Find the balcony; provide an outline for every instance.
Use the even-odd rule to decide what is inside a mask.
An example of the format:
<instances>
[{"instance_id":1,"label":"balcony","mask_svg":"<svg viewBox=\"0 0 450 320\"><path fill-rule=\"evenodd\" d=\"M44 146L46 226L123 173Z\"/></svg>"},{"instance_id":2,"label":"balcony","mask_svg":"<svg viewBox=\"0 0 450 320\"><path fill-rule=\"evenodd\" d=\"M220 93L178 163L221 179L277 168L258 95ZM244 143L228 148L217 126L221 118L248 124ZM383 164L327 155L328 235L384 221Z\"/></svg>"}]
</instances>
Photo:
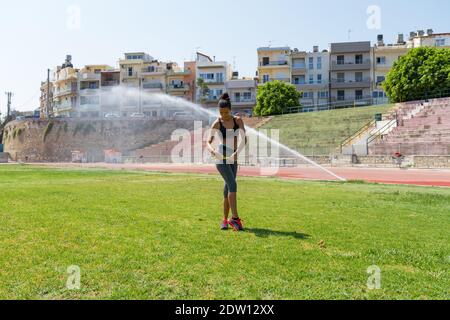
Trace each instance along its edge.
<instances>
[{"instance_id":1,"label":"balcony","mask_svg":"<svg viewBox=\"0 0 450 320\"><path fill-rule=\"evenodd\" d=\"M354 61L352 62L344 61L346 62L336 61L332 61L331 70L334 71L342 71L363 70L370 70L371 68L371 63L370 59L368 59L358 62Z\"/></svg>"},{"instance_id":2,"label":"balcony","mask_svg":"<svg viewBox=\"0 0 450 320\"><path fill-rule=\"evenodd\" d=\"M370 88L371 86L371 82L370 78L365 78L364 79L356 80L331 79L331 88L334 89L341 89L362 88Z\"/></svg>"},{"instance_id":3,"label":"balcony","mask_svg":"<svg viewBox=\"0 0 450 320\"><path fill-rule=\"evenodd\" d=\"M80 80L83 81L100 81L101 77L101 74L99 73L84 73L80 74Z\"/></svg>"},{"instance_id":4,"label":"balcony","mask_svg":"<svg viewBox=\"0 0 450 320\"><path fill-rule=\"evenodd\" d=\"M57 98L62 96L75 94L77 93L77 89L75 88L62 88L64 89L55 90L54 94L54 98Z\"/></svg>"},{"instance_id":5,"label":"balcony","mask_svg":"<svg viewBox=\"0 0 450 320\"><path fill-rule=\"evenodd\" d=\"M308 90L323 89L328 88L329 83L324 81L318 82L319 81L315 81L313 82L297 83L293 83L296 87L298 91Z\"/></svg>"},{"instance_id":6,"label":"balcony","mask_svg":"<svg viewBox=\"0 0 450 320\"><path fill-rule=\"evenodd\" d=\"M264 81L258 84L259 86L263 85L268 82L277 81L285 82L287 83L291 83L291 79L289 78L271 78L267 81Z\"/></svg>"},{"instance_id":7,"label":"balcony","mask_svg":"<svg viewBox=\"0 0 450 320\"><path fill-rule=\"evenodd\" d=\"M279 60L277 61L273 61L265 62L261 61L260 64L261 67L267 67L280 66L284 66L288 67L289 65L288 61L286 60Z\"/></svg>"},{"instance_id":8,"label":"balcony","mask_svg":"<svg viewBox=\"0 0 450 320\"><path fill-rule=\"evenodd\" d=\"M295 65L295 63L292 67L292 75L294 75L305 74L307 71L306 65L302 64L303 65Z\"/></svg>"},{"instance_id":9,"label":"balcony","mask_svg":"<svg viewBox=\"0 0 450 320\"><path fill-rule=\"evenodd\" d=\"M91 88L87 87L89 88L80 88L80 95L93 95L98 94L99 90L99 88Z\"/></svg>"},{"instance_id":10,"label":"balcony","mask_svg":"<svg viewBox=\"0 0 450 320\"><path fill-rule=\"evenodd\" d=\"M186 76L191 74L191 71L189 70L179 71L175 71L171 70L167 72L167 76L169 77Z\"/></svg>"},{"instance_id":11,"label":"balcony","mask_svg":"<svg viewBox=\"0 0 450 320\"><path fill-rule=\"evenodd\" d=\"M161 83L143 83L142 86L143 89L153 89L162 90L163 88L163 84Z\"/></svg>"},{"instance_id":12,"label":"balcony","mask_svg":"<svg viewBox=\"0 0 450 320\"><path fill-rule=\"evenodd\" d=\"M169 85L168 88L169 91L175 92L182 91L180 92L188 91L190 90L190 86L187 84L180 85L174 84L176 85Z\"/></svg>"},{"instance_id":13,"label":"balcony","mask_svg":"<svg viewBox=\"0 0 450 320\"><path fill-rule=\"evenodd\" d=\"M252 105L256 104L256 98L254 97L246 99L247 98L239 98L233 97L231 100L232 104L245 105Z\"/></svg>"},{"instance_id":14,"label":"balcony","mask_svg":"<svg viewBox=\"0 0 450 320\"><path fill-rule=\"evenodd\" d=\"M224 85L224 80L222 79L218 79L216 80L205 80L205 83L208 85Z\"/></svg>"},{"instance_id":15,"label":"balcony","mask_svg":"<svg viewBox=\"0 0 450 320\"><path fill-rule=\"evenodd\" d=\"M141 70L141 74L142 76L149 75L159 74L163 74L167 71L165 68L161 67L148 67L146 68L142 68Z\"/></svg>"}]
</instances>

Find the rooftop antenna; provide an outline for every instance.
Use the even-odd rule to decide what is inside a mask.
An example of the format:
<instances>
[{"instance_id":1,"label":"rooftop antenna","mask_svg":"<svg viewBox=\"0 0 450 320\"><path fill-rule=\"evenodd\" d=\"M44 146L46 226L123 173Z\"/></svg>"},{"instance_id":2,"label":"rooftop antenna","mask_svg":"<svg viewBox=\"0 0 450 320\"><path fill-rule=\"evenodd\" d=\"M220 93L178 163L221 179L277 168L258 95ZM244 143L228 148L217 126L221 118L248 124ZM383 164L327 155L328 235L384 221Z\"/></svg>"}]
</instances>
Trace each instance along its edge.
<instances>
[{"instance_id":1,"label":"rooftop antenna","mask_svg":"<svg viewBox=\"0 0 450 320\"><path fill-rule=\"evenodd\" d=\"M350 29L348 31L348 40L352 39L351 38L351 34L353 31L354 30Z\"/></svg>"}]
</instances>

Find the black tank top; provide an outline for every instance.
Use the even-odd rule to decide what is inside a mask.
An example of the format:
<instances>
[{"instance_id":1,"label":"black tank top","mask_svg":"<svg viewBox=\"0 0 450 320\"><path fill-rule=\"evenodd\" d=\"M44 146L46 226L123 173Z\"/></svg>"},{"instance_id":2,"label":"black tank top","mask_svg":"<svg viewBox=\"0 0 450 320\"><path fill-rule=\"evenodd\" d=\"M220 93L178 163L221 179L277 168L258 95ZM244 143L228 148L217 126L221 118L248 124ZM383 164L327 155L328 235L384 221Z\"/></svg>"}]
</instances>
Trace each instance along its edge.
<instances>
[{"instance_id":1,"label":"black tank top","mask_svg":"<svg viewBox=\"0 0 450 320\"><path fill-rule=\"evenodd\" d=\"M234 126L233 129L228 129L224 126L220 118L219 119L220 129L222 136L223 142L222 140L223 148L223 154L226 154L226 149L225 145L227 140L227 131L229 130L233 130L233 132L235 136L235 139L233 148L236 153L237 148L236 143L237 145L237 137L235 134L237 132L240 128L236 121L236 119L237 118L233 117Z\"/></svg>"}]
</instances>

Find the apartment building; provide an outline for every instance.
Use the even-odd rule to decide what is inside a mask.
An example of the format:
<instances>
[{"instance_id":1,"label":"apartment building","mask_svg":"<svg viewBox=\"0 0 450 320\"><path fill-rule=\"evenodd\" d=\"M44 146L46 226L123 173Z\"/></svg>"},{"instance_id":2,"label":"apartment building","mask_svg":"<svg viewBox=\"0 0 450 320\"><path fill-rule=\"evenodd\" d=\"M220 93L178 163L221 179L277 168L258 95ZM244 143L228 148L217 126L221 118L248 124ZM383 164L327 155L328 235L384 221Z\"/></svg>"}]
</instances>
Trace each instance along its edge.
<instances>
[{"instance_id":1,"label":"apartment building","mask_svg":"<svg viewBox=\"0 0 450 320\"><path fill-rule=\"evenodd\" d=\"M192 71L186 68L182 70L180 69L176 69L168 70L167 75L167 94L178 97L183 98L189 101L192 101L191 88L193 84L189 77Z\"/></svg>"},{"instance_id":2,"label":"apartment building","mask_svg":"<svg viewBox=\"0 0 450 320\"><path fill-rule=\"evenodd\" d=\"M288 47L261 47L257 49L258 57L258 70L259 84L263 84L267 82L276 80L284 82L291 83L291 49Z\"/></svg>"},{"instance_id":3,"label":"apartment building","mask_svg":"<svg viewBox=\"0 0 450 320\"><path fill-rule=\"evenodd\" d=\"M120 99L119 100L115 94L111 94L115 89L120 87L121 79L121 71L118 69L111 69L109 70L102 70L100 74L101 108L101 116L104 117L105 115L112 114L119 116L121 115L121 107L122 103Z\"/></svg>"},{"instance_id":4,"label":"apartment building","mask_svg":"<svg viewBox=\"0 0 450 320\"><path fill-rule=\"evenodd\" d=\"M407 44L408 48L414 48L426 46L429 47L435 47L450 48L450 33L434 33L433 29L428 29L427 31L421 30L410 32L410 36Z\"/></svg>"},{"instance_id":5,"label":"apartment building","mask_svg":"<svg viewBox=\"0 0 450 320\"><path fill-rule=\"evenodd\" d=\"M346 43L332 43L330 54L330 98L331 102L340 102L351 101L355 105L368 103L364 101L372 98L371 71L372 66L371 57L371 42L348 42Z\"/></svg>"},{"instance_id":6,"label":"apartment building","mask_svg":"<svg viewBox=\"0 0 450 320\"><path fill-rule=\"evenodd\" d=\"M78 96L78 69L75 69L72 64L72 58L69 54L62 65L57 67L53 74L53 113L54 116L70 116L77 106Z\"/></svg>"},{"instance_id":7,"label":"apartment building","mask_svg":"<svg viewBox=\"0 0 450 320\"><path fill-rule=\"evenodd\" d=\"M238 77L238 73L234 71L232 79L225 82L225 88L229 95L232 103L233 108L233 112L246 114L251 115L255 106L256 106L257 82L255 79L249 79L245 78L239 79Z\"/></svg>"},{"instance_id":8,"label":"apartment building","mask_svg":"<svg viewBox=\"0 0 450 320\"><path fill-rule=\"evenodd\" d=\"M197 88L197 102L202 104L206 107L216 107L221 95L225 92L225 82L231 78L231 66L225 61L217 61L206 55L201 53L197 53L196 66L196 73L197 77L205 82L208 88L208 94L204 93L201 88Z\"/></svg>"},{"instance_id":9,"label":"apartment building","mask_svg":"<svg viewBox=\"0 0 450 320\"><path fill-rule=\"evenodd\" d=\"M111 71L113 68L107 65L87 65L78 71L78 91L77 108L71 114L72 116L86 118L94 118L103 116L106 111L102 112L102 95L101 84L102 72L107 71Z\"/></svg>"},{"instance_id":10,"label":"apartment building","mask_svg":"<svg viewBox=\"0 0 450 320\"><path fill-rule=\"evenodd\" d=\"M327 49L319 53L319 47L315 46L312 52L301 52L297 49L294 49L291 54L291 83L295 85L298 91L302 92L302 97L301 102L304 107L318 107L316 106L327 104L329 100L329 66L330 54Z\"/></svg>"},{"instance_id":11,"label":"apartment building","mask_svg":"<svg viewBox=\"0 0 450 320\"><path fill-rule=\"evenodd\" d=\"M395 62L401 57L407 54L408 50L407 44L404 40L403 34L399 34L396 43L390 44L385 44L383 35L378 35L377 42L372 49L372 74L371 78L372 82L372 96L376 101L373 103L383 103L389 101L384 90L383 85L387 75L392 68Z\"/></svg>"},{"instance_id":12,"label":"apartment building","mask_svg":"<svg viewBox=\"0 0 450 320\"><path fill-rule=\"evenodd\" d=\"M43 81L41 82L40 91L40 106L39 108L40 118L46 118L47 116L47 102L48 104L48 111L49 115L53 114L53 108L52 110L53 102L53 82Z\"/></svg>"},{"instance_id":13,"label":"apartment building","mask_svg":"<svg viewBox=\"0 0 450 320\"><path fill-rule=\"evenodd\" d=\"M184 83L188 86L187 89L183 98L189 101L194 102L196 101L196 82L197 78L196 67L196 61L188 61L184 62L184 69L185 73L184 78Z\"/></svg>"}]
</instances>

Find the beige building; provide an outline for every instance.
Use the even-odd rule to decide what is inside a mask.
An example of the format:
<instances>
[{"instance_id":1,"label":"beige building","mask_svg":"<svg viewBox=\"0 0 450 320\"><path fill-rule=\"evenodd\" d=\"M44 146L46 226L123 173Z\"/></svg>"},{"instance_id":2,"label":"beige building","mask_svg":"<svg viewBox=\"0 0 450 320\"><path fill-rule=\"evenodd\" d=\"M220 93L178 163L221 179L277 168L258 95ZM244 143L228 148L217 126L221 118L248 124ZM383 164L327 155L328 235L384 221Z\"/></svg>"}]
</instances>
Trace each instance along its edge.
<instances>
[{"instance_id":1,"label":"beige building","mask_svg":"<svg viewBox=\"0 0 450 320\"><path fill-rule=\"evenodd\" d=\"M376 43L372 49L372 95L375 100L375 103L383 103L388 101L387 97L383 87L383 83L385 80L387 75L392 68L395 62L402 56L406 55L409 50L402 34L399 34L396 43L390 44L385 44L383 35L379 35Z\"/></svg>"},{"instance_id":2,"label":"beige building","mask_svg":"<svg viewBox=\"0 0 450 320\"><path fill-rule=\"evenodd\" d=\"M291 49L288 47L261 47L257 49L258 57L258 70L259 84L263 84L267 82L276 80L284 82L291 83Z\"/></svg>"},{"instance_id":3,"label":"beige building","mask_svg":"<svg viewBox=\"0 0 450 320\"><path fill-rule=\"evenodd\" d=\"M62 66L58 66L54 72L53 77L53 116L70 116L77 106L78 90L78 71L80 70L74 68L71 62L71 57L69 54L66 58L65 62Z\"/></svg>"},{"instance_id":4,"label":"beige building","mask_svg":"<svg viewBox=\"0 0 450 320\"><path fill-rule=\"evenodd\" d=\"M102 95L101 84L102 72L114 70L113 68L107 65L87 65L78 71L78 88L79 92L77 102L78 102L76 110L72 111L72 116L86 118L91 118L104 117L105 115L102 111Z\"/></svg>"},{"instance_id":5,"label":"beige building","mask_svg":"<svg viewBox=\"0 0 450 320\"><path fill-rule=\"evenodd\" d=\"M414 48L426 46L429 47L435 47L450 48L450 33L434 33L433 29L429 29L425 32L424 30L419 30L416 32L411 32L409 39L407 43L408 48Z\"/></svg>"}]
</instances>

